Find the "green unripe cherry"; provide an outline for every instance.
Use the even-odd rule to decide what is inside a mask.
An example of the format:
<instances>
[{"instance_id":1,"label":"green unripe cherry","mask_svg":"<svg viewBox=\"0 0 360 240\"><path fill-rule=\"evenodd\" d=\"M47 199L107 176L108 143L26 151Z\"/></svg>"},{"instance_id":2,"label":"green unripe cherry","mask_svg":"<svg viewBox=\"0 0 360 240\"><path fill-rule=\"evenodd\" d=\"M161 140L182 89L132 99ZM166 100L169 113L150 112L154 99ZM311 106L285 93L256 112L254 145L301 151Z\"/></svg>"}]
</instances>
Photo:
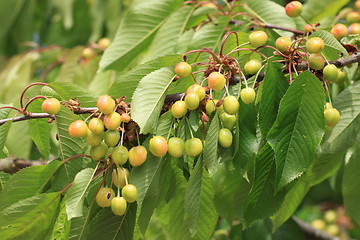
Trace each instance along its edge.
<instances>
[{"instance_id":1,"label":"green unripe cherry","mask_svg":"<svg viewBox=\"0 0 360 240\"><path fill-rule=\"evenodd\" d=\"M193 110L198 108L200 101L199 96L195 93L194 92L187 94L185 97L185 101L186 105L189 110Z\"/></svg>"},{"instance_id":2,"label":"green unripe cherry","mask_svg":"<svg viewBox=\"0 0 360 240\"><path fill-rule=\"evenodd\" d=\"M342 84L344 81L346 76L345 72L340 69L338 69L338 76L336 80L332 82L335 82L337 84Z\"/></svg>"},{"instance_id":3,"label":"green unripe cherry","mask_svg":"<svg viewBox=\"0 0 360 240\"><path fill-rule=\"evenodd\" d=\"M121 115L119 113L115 112L111 112L110 114L105 115L105 116L103 120L105 127L110 130L115 130L120 126L121 122Z\"/></svg>"},{"instance_id":4,"label":"green unripe cherry","mask_svg":"<svg viewBox=\"0 0 360 240\"><path fill-rule=\"evenodd\" d=\"M257 73L261 67L262 65L260 61L256 59L252 59L248 61L244 66L245 73L249 75L253 75Z\"/></svg>"},{"instance_id":5,"label":"green unripe cherry","mask_svg":"<svg viewBox=\"0 0 360 240\"><path fill-rule=\"evenodd\" d=\"M122 195L125 199L127 202L131 203L136 201L137 199L138 192L136 187L135 186L131 184L126 184L122 189Z\"/></svg>"},{"instance_id":6,"label":"green unripe cherry","mask_svg":"<svg viewBox=\"0 0 360 240\"><path fill-rule=\"evenodd\" d=\"M306 48L309 53L319 53L324 49L325 45L323 39L322 39L318 37L314 37L309 39L308 39L306 43Z\"/></svg>"},{"instance_id":7,"label":"green unripe cherry","mask_svg":"<svg viewBox=\"0 0 360 240\"><path fill-rule=\"evenodd\" d=\"M110 207L112 199L115 197L115 193L114 193L113 189L109 188L100 188L100 189L97 194L95 199L96 199L97 204L101 207Z\"/></svg>"},{"instance_id":8,"label":"green unripe cherry","mask_svg":"<svg viewBox=\"0 0 360 240\"><path fill-rule=\"evenodd\" d=\"M175 118L180 118L186 115L188 109L187 108L185 101L179 100L177 101L173 104L171 108L172 114Z\"/></svg>"},{"instance_id":9,"label":"green unripe cherry","mask_svg":"<svg viewBox=\"0 0 360 240\"><path fill-rule=\"evenodd\" d=\"M120 133L116 130L110 130L106 131L104 135L104 139L106 144L111 147L117 145L120 139Z\"/></svg>"},{"instance_id":10,"label":"green unripe cherry","mask_svg":"<svg viewBox=\"0 0 360 240\"><path fill-rule=\"evenodd\" d=\"M316 70L320 70L324 67L325 63L324 58L319 54L312 54L309 56L309 60L310 66L311 68Z\"/></svg>"},{"instance_id":11,"label":"green unripe cherry","mask_svg":"<svg viewBox=\"0 0 360 240\"><path fill-rule=\"evenodd\" d=\"M247 104L250 104L254 102L256 95L256 94L253 88L249 87L248 87L241 89L240 96L242 101Z\"/></svg>"},{"instance_id":12,"label":"green unripe cherry","mask_svg":"<svg viewBox=\"0 0 360 240\"><path fill-rule=\"evenodd\" d=\"M235 115L231 115L226 113L222 113L220 116L222 122L224 127L230 130L232 130L236 124L236 117Z\"/></svg>"},{"instance_id":13,"label":"green unripe cherry","mask_svg":"<svg viewBox=\"0 0 360 240\"><path fill-rule=\"evenodd\" d=\"M89 129L94 133L99 135L104 133L104 124L102 120L98 118L92 118L89 123Z\"/></svg>"},{"instance_id":14,"label":"green unripe cherry","mask_svg":"<svg viewBox=\"0 0 360 240\"><path fill-rule=\"evenodd\" d=\"M116 165L122 165L126 163L128 159L128 149L126 147L122 146L118 146L114 148L111 154L111 157L113 161Z\"/></svg>"},{"instance_id":15,"label":"green unripe cherry","mask_svg":"<svg viewBox=\"0 0 360 240\"><path fill-rule=\"evenodd\" d=\"M181 138L175 137L173 137L168 140L168 151L170 155L176 158L181 158L179 157L183 156L184 149L185 147L184 142Z\"/></svg>"},{"instance_id":16,"label":"green unripe cherry","mask_svg":"<svg viewBox=\"0 0 360 240\"><path fill-rule=\"evenodd\" d=\"M262 46L266 43L268 38L267 34L263 31L254 31L256 32L252 32L249 36L249 39L250 45L256 48Z\"/></svg>"},{"instance_id":17,"label":"green unripe cherry","mask_svg":"<svg viewBox=\"0 0 360 240\"><path fill-rule=\"evenodd\" d=\"M193 158L197 156L201 153L203 149L203 145L201 140L198 138L191 138L193 139L188 139L185 143L185 152L187 155L188 156Z\"/></svg>"},{"instance_id":18,"label":"green unripe cherry","mask_svg":"<svg viewBox=\"0 0 360 240\"><path fill-rule=\"evenodd\" d=\"M127 181L129 181L130 175L130 174L129 170L125 168L117 167L117 171L114 169L112 173L112 182L115 186L119 188L123 188L126 184Z\"/></svg>"},{"instance_id":19,"label":"green unripe cherry","mask_svg":"<svg viewBox=\"0 0 360 240\"><path fill-rule=\"evenodd\" d=\"M127 206L127 202L126 202L125 198L121 197L114 197L111 202L111 209L114 214L118 216L121 216L125 214Z\"/></svg>"},{"instance_id":20,"label":"green unripe cherry","mask_svg":"<svg viewBox=\"0 0 360 240\"><path fill-rule=\"evenodd\" d=\"M90 150L90 155L93 160L98 161L103 158L104 158L108 150L108 146L103 142L101 142L100 145L91 147Z\"/></svg>"},{"instance_id":21,"label":"green unripe cherry","mask_svg":"<svg viewBox=\"0 0 360 240\"><path fill-rule=\"evenodd\" d=\"M286 37L281 37L277 38L277 39L275 43L276 47L279 51L284 52L288 51L288 50L292 43L290 39Z\"/></svg>"},{"instance_id":22,"label":"green unripe cherry","mask_svg":"<svg viewBox=\"0 0 360 240\"><path fill-rule=\"evenodd\" d=\"M329 64L325 66L323 70L323 74L326 80L327 79L329 81L336 81L338 77L338 68L333 64Z\"/></svg>"},{"instance_id":23,"label":"green unripe cherry","mask_svg":"<svg viewBox=\"0 0 360 240\"><path fill-rule=\"evenodd\" d=\"M201 101L205 98L205 93L206 95L205 89L200 85L196 83L192 85L187 89L186 94L188 94L192 92L196 93L199 97L200 102Z\"/></svg>"},{"instance_id":24,"label":"green unripe cherry","mask_svg":"<svg viewBox=\"0 0 360 240\"><path fill-rule=\"evenodd\" d=\"M337 125L339 123L340 119L340 115L339 111L335 108L328 108L327 110L326 108L324 112L325 122L328 127L333 127Z\"/></svg>"},{"instance_id":25,"label":"green unripe cherry","mask_svg":"<svg viewBox=\"0 0 360 240\"><path fill-rule=\"evenodd\" d=\"M231 95L224 98L223 105L223 109L224 107L225 112L231 115L233 115L237 113L239 109L240 104L239 103L236 97Z\"/></svg>"},{"instance_id":26,"label":"green unripe cherry","mask_svg":"<svg viewBox=\"0 0 360 240\"><path fill-rule=\"evenodd\" d=\"M186 62L181 62L177 64L175 68L175 73L180 77L186 77L190 76L192 72L192 68L191 65L190 65Z\"/></svg>"},{"instance_id":27,"label":"green unripe cherry","mask_svg":"<svg viewBox=\"0 0 360 240\"><path fill-rule=\"evenodd\" d=\"M222 147L227 148L231 146L233 139L233 138L232 134L230 130L226 128L222 128L221 130L220 128L218 135L218 139L219 143Z\"/></svg>"},{"instance_id":28,"label":"green unripe cherry","mask_svg":"<svg viewBox=\"0 0 360 240\"><path fill-rule=\"evenodd\" d=\"M93 131L88 130L88 132L86 136L86 142L91 146L96 146L100 145L101 141L102 143L103 138L103 134L99 134L99 135L92 132Z\"/></svg>"}]
</instances>

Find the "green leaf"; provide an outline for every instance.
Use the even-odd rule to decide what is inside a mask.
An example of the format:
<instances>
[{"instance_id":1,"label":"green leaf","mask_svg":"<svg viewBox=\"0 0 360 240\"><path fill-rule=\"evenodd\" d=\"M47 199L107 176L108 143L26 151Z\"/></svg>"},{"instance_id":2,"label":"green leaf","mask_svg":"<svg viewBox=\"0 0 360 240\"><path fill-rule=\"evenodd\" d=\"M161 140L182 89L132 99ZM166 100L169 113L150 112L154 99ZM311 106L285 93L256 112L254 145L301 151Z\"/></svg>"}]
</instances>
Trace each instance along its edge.
<instances>
[{"instance_id":1,"label":"green leaf","mask_svg":"<svg viewBox=\"0 0 360 240\"><path fill-rule=\"evenodd\" d=\"M276 119L278 112L280 101L285 93L289 85L281 69L282 65L278 63L274 63L270 60L266 69L265 77L262 83L262 92L260 105L259 112L259 126L263 137L265 138L268 132L274 123Z\"/></svg>"},{"instance_id":2,"label":"green leaf","mask_svg":"<svg viewBox=\"0 0 360 240\"><path fill-rule=\"evenodd\" d=\"M140 127L140 132L144 134L150 133L154 132L157 126L158 121L161 110L166 96L166 92L168 88L171 83L174 76L174 72L168 68L163 68L149 74L143 78L141 80L134 93L131 104L132 108L132 119L137 122Z\"/></svg>"},{"instance_id":3,"label":"green leaf","mask_svg":"<svg viewBox=\"0 0 360 240\"><path fill-rule=\"evenodd\" d=\"M161 26L155 35L151 45L150 45L149 49L144 57L146 59L152 59L155 57L162 56L168 54L173 53L178 39L184 31L186 25L194 9L192 6L185 6L187 5L181 7L175 11L167 18L165 23Z\"/></svg>"},{"instance_id":4,"label":"green leaf","mask_svg":"<svg viewBox=\"0 0 360 240\"><path fill-rule=\"evenodd\" d=\"M241 167L246 167L247 163L253 160L258 147L258 143L256 135L257 121L257 110L254 104L244 104L242 101L238 113L238 120L237 127L236 131L238 131L238 150L234 159L234 161L239 162Z\"/></svg>"},{"instance_id":5,"label":"green leaf","mask_svg":"<svg viewBox=\"0 0 360 240\"><path fill-rule=\"evenodd\" d=\"M286 195L284 200L279 210L271 219L272 219L273 227L273 232L291 217L300 204L307 193L310 189L310 185L305 177L301 177L290 190Z\"/></svg>"},{"instance_id":6,"label":"green leaf","mask_svg":"<svg viewBox=\"0 0 360 240\"><path fill-rule=\"evenodd\" d=\"M274 184L275 178L275 161L274 152L272 148L266 143L257 156L255 161L255 165L254 182L250 191L247 198L245 205L245 218L249 224L256 219L262 219L270 216L276 212L280 207L284 197L285 196L284 191L276 193L276 185Z\"/></svg>"},{"instance_id":7,"label":"green leaf","mask_svg":"<svg viewBox=\"0 0 360 240\"><path fill-rule=\"evenodd\" d=\"M70 188L66 195L66 211L68 219L69 220L73 218L82 216L83 210L82 208L85 197L87 195L89 186L93 177L94 177L95 171L95 170L91 168L87 168L79 172L75 177L73 184Z\"/></svg>"},{"instance_id":8,"label":"green leaf","mask_svg":"<svg viewBox=\"0 0 360 240\"><path fill-rule=\"evenodd\" d=\"M166 139L169 135L169 133L172 129L174 121L174 118L171 111L168 111L162 115L159 120L156 132L156 136L161 136L165 138Z\"/></svg>"},{"instance_id":9,"label":"green leaf","mask_svg":"<svg viewBox=\"0 0 360 240\"><path fill-rule=\"evenodd\" d=\"M213 201L214 193L212 183L208 173L203 167L202 159L199 158L191 175L186 189L185 198L185 205L186 219L192 238L194 235L196 239L209 239L211 235L217 220L217 215Z\"/></svg>"},{"instance_id":10,"label":"green leaf","mask_svg":"<svg viewBox=\"0 0 360 240\"><path fill-rule=\"evenodd\" d=\"M71 83L59 82L54 82L49 84L51 88L53 88L60 97L67 101L71 98L76 98L76 100L80 101L81 105L81 107L95 107L96 105L97 99L95 98L89 93L87 91L76 85Z\"/></svg>"},{"instance_id":11,"label":"green leaf","mask_svg":"<svg viewBox=\"0 0 360 240\"><path fill-rule=\"evenodd\" d=\"M157 58L142 64L127 72L119 76L115 82L110 86L109 94L117 98L122 96L126 96L128 100L131 99L132 96L141 79L150 73L163 67L175 66L176 63L180 61L182 55L178 54L174 54L172 55L168 55Z\"/></svg>"},{"instance_id":12,"label":"green leaf","mask_svg":"<svg viewBox=\"0 0 360 240\"><path fill-rule=\"evenodd\" d=\"M17 202L23 199L28 198L34 195L42 192L45 186L58 168L60 163L59 161L53 160L49 164L41 166L36 166L25 168L13 175L7 183L3 189L0 194L0 209L4 209L12 204Z\"/></svg>"},{"instance_id":13,"label":"green leaf","mask_svg":"<svg viewBox=\"0 0 360 240\"><path fill-rule=\"evenodd\" d=\"M43 239L48 233L54 222L53 220L56 216L58 210L59 200L58 193L48 193L44 194L36 195L35 196L21 200L4 209L0 213L0 234L3 239Z\"/></svg>"},{"instance_id":14,"label":"green leaf","mask_svg":"<svg viewBox=\"0 0 360 240\"><path fill-rule=\"evenodd\" d=\"M323 39L325 44L325 48L322 52L328 60L336 60L341 56L340 54L341 52L343 56L348 56L348 52L347 51L341 44L332 34L327 31L321 30L317 30L312 35L311 33L310 38L315 37L319 37Z\"/></svg>"},{"instance_id":15,"label":"green leaf","mask_svg":"<svg viewBox=\"0 0 360 240\"><path fill-rule=\"evenodd\" d=\"M229 223L234 219L237 218L242 221L244 221L243 216L244 206L247 195L249 191L251 186L239 172L227 162L220 164L217 172L212 176L214 189L215 192L214 201L218 214L226 218Z\"/></svg>"},{"instance_id":16,"label":"green leaf","mask_svg":"<svg viewBox=\"0 0 360 240\"><path fill-rule=\"evenodd\" d=\"M292 18L291 18L286 15L284 7L281 6L274 2L266 0L267 1L261 0L247 0L246 3L245 9L256 16L262 21L267 24L271 24L289 28L294 29L296 28L296 26ZM282 36L290 38L294 34L283 30L274 29L275 32Z\"/></svg>"},{"instance_id":17,"label":"green leaf","mask_svg":"<svg viewBox=\"0 0 360 240\"><path fill-rule=\"evenodd\" d=\"M64 160L78 154L82 154L86 151L87 147L85 140L71 137L68 133L68 126L73 122L79 119L80 117L75 115L72 111L62 106L60 110L56 117L56 124L58 132L59 140L59 159ZM77 157L65 162L58 171L53 181L53 189L59 191L67 185L72 182L76 174L85 166L87 162L83 157Z\"/></svg>"},{"instance_id":18,"label":"green leaf","mask_svg":"<svg viewBox=\"0 0 360 240\"><path fill-rule=\"evenodd\" d=\"M218 158L217 154L218 148L218 133L220 129L220 123L219 118L217 113L216 113L211 122L206 134L203 153L204 155L204 164L205 166L208 170L211 176L217 169L218 163Z\"/></svg>"},{"instance_id":19,"label":"green leaf","mask_svg":"<svg viewBox=\"0 0 360 240\"><path fill-rule=\"evenodd\" d=\"M0 4L0 19L3 24L0 30L0 37L1 41L0 44L3 44L4 39L5 40L8 33L11 28L12 25L16 20L25 2L27 1L23 0L15 0L13 1L1 1Z\"/></svg>"},{"instance_id":20,"label":"green leaf","mask_svg":"<svg viewBox=\"0 0 360 240\"><path fill-rule=\"evenodd\" d=\"M9 132L12 122L13 121L10 121L2 125L0 125L0 159L6 157L6 155L3 150L6 142L7 136ZM0 119L6 119L8 116L10 112L10 109L8 108L2 108L4 109L0 109ZM0 107L9 106L13 106L11 105L6 105L0 104Z\"/></svg>"},{"instance_id":21,"label":"green leaf","mask_svg":"<svg viewBox=\"0 0 360 240\"><path fill-rule=\"evenodd\" d=\"M358 144L353 152L351 157L345 167L342 185L342 189L345 207L347 212L352 219L358 224L360 223L360 211L358 203L358 200L360 196L359 186L360 182L359 177L360 165L359 161L360 157L360 148Z\"/></svg>"},{"instance_id":22,"label":"green leaf","mask_svg":"<svg viewBox=\"0 0 360 240\"><path fill-rule=\"evenodd\" d=\"M127 203L130 205L127 210L123 216L117 216L113 214L110 208L102 208L99 213L95 216L91 222L89 227L90 231L86 239L114 239L112 240L119 239L132 239L135 225L136 214L137 204L135 203Z\"/></svg>"},{"instance_id":23,"label":"green leaf","mask_svg":"<svg viewBox=\"0 0 360 240\"><path fill-rule=\"evenodd\" d=\"M56 82L74 82L75 80L76 75L80 68L79 59L84 49L84 47L83 46L79 46L70 50L64 57L64 62L61 67L60 72L56 80Z\"/></svg>"},{"instance_id":24,"label":"green leaf","mask_svg":"<svg viewBox=\"0 0 360 240\"><path fill-rule=\"evenodd\" d=\"M45 159L49 159L50 149L50 137L51 125L48 123L48 119L33 119L29 121L29 134L32 139L38 148L40 152ZM28 106L28 111L33 112L42 112L41 107L42 101L39 100L41 99L38 99L34 101Z\"/></svg>"},{"instance_id":25,"label":"green leaf","mask_svg":"<svg viewBox=\"0 0 360 240\"><path fill-rule=\"evenodd\" d=\"M357 81L339 94L333 102L333 106L338 109L341 115L340 122L334 127L330 133L326 135L320 149L324 152L336 154L345 150L353 145L357 140L360 134L360 82Z\"/></svg>"},{"instance_id":26,"label":"green leaf","mask_svg":"<svg viewBox=\"0 0 360 240\"><path fill-rule=\"evenodd\" d=\"M115 80L116 74L114 71L105 71L103 72L98 72L94 77L89 86L89 91L91 92L92 96L98 96L102 95L107 94L108 91L111 85Z\"/></svg>"},{"instance_id":27,"label":"green leaf","mask_svg":"<svg viewBox=\"0 0 360 240\"><path fill-rule=\"evenodd\" d=\"M324 130L325 125L323 112L324 106L324 93L323 88L319 80L311 72L307 71L298 76L290 86L280 103L279 113L273 127L269 130L268 139L271 146L275 151L276 165L276 184L278 191L292 181L300 176L305 172L312 162L314 157L315 151L321 140Z\"/></svg>"},{"instance_id":28,"label":"green leaf","mask_svg":"<svg viewBox=\"0 0 360 240\"><path fill-rule=\"evenodd\" d=\"M310 19L312 23L318 22L322 20L324 17L331 16L335 16L342 7L346 5L351 0L329 0L325 1L309 0L304 4L302 14L305 18Z\"/></svg>"},{"instance_id":29,"label":"green leaf","mask_svg":"<svg viewBox=\"0 0 360 240\"><path fill-rule=\"evenodd\" d=\"M70 222L67 218L66 209L66 202L67 201L63 200L60 205L60 210L55 222L54 226L50 239L53 240L65 240L69 239L70 226Z\"/></svg>"},{"instance_id":30,"label":"green leaf","mask_svg":"<svg viewBox=\"0 0 360 240\"><path fill-rule=\"evenodd\" d=\"M0 191L3 190L6 184L12 175L4 172L2 171L0 171Z\"/></svg>"},{"instance_id":31,"label":"green leaf","mask_svg":"<svg viewBox=\"0 0 360 240\"><path fill-rule=\"evenodd\" d=\"M110 47L106 49L100 62L100 71L106 69L114 69L120 71L124 69L149 43L150 38L166 20L169 15L182 3L178 0L175 1L171 0L156 0L146 1L146 2L138 0L133 3L132 7L124 16L113 41Z\"/></svg>"},{"instance_id":32,"label":"green leaf","mask_svg":"<svg viewBox=\"0 0 360 240\"><path fill-rule=\"evenodd\" d=\"M163 183L162 178L164 177L161 173L166 161L170 161L164 157L158 158L152 155L153 154L148 154L147 160L140 166L133 169L131 174L130 183L137 186L138 192L138 197L137 201L139 212L138 224L142 233L145 233L148 223L155 208L157 204L161 187ZM143 145L147 148L147 143Z\"/></svg>"}]
</instances>

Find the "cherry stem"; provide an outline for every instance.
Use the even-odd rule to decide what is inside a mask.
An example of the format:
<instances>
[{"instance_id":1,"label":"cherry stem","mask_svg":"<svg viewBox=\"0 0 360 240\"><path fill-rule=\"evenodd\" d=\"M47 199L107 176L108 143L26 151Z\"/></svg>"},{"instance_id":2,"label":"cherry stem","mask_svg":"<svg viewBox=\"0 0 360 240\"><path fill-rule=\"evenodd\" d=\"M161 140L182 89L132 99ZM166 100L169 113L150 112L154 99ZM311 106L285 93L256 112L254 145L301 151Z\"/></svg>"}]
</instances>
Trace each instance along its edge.
<instances>
[{"instance_id":1,"label":"cherry stem","mask_svg":"<svg viewBox=\"0 0 360 240\"><path fill-rule=\"evenodd\" d=\"M324 83L325 87L328 97L330 105L332 106L332 103L329 90L327 84L327 83L324 79Z\"/></svg>"},{"instance_id":2,"label":"cherry stem","mask_svg":"<svg viewBox=\"0 0 360 240\"><path fill-rule=\"evenodd\" d=\"M190 132L192 138L194 138L194 135L193 135L191 126L187 117L185 117L185 119L189 128Z\"/></svg>"},{"instance_id":3,"label":"cherry stem","mask_svg":"<svg viewBox=\"0 0 360 240\"><path fill-rule=\"evenodd\" d=\"M34 83L33 83L27 86L23 91L20 97L20 105L22 109L24 108L23 103L24 95L25 93L30 87L38 85L46 86L51 87L48 84L40 82L36 82Z\"/></svg>"},{"instance_id":4,"label":"cherry stem","mask_svg":"<svg viewBox=\"0 0 360 240\"><path fill-rule=\"evenodd\" d=\"M11 109L15 110L19 113L21 113L23 112L19 109L14 107L8 106L2 106L4 107L0 107L0 109ZM0 125L1 127L1 123Z\"/></svg>"},{"instance_id":5,"label":"cherry stem","mask_svg":"<svg viewBox=\"0 0 360 240\"><path fill-rule=\"evenodd\" d=\"M62 161L61 165L74 158L81 157L86 157L91 158L91 156L90 155L82 154L76 154L78 155L74 155Z\"/></svg>"},{"instance_id":6,"label":"cherry stem","mask_svg":"<svg viewBox=\"0 0 360 240\"><path fill-rule=\"evenodd\" d=\"M234 34L236 37L236 41L237 45L239 45L239 41L238 36L236 31L229 31L231 32L227 32L223 38L219 53L220 56L223 56L223 54L222 54L224 46L228 38L231 34Z\"/></svg>"},{"instance_id":7,"label":"cherry stem","mask_svg":"<svg viewBox=\"0 0 360 240\"><path fill-rule=\"evenodd\" d=\"M265 63L258 71L255 76L254 82L252 86L252 88L254 88L257 81L256 81L261 71L268 63Z\"/></svg>"},{"instance_id":8,"label":"cherry stem","mask_svg":"<svg viewBox=\"0 0 360 240\"><path fill-rule=\"evenodd\" d=\"M139 134L137 128L135 128L135 130L137 137L138 146L140 146Z\"/></svg>"},{"instance_id":9,"label":"cherry stem","mask_svg":"<svg viewBox=\"0 0 360 240\"><path fill-rule=\"evenodd\" d=\"M183 54L184 59L186 59L186 55L193 53L200 53L205 52L211 55L216 59L219 64L221 61L217 55L210 49L206 48L204 48L202 49L192 50L187 52Z\"/></svg>"},{"instance_id":10,"label":"cherry stem","mask_svg":"<svg viewBox=\"0 0 360 240\"><path fill-rule=\"evenodd\" d=\"M25 112L27 108L34 100L39 99L47 99L47 97L43 96L38 96L31 98L27 103L24 108L24 110Z\"/></svg>"},{"instance_id":11,"label":"cherry stem","mask_svg":"<svg viewBox=\"0 0 360 240\"><path fill-rule=\"evenodd\" d=\"M233 50L229 52L229 53L224 56L224 58L226 58L233 53L240 51L250 51L255 52L262 56L264 59L268 59L268 57L264 54L254 49L248 48L238 48L240 49Z\"/></svg>"},{"instance_id":12,"label":"cherry stem","mask_svg":"<svg viewBox=\"0 0 360 240\"><path fill-rule=\"evenodd\" d=\"M125 132L124 123L122 123L121 138L120 142L120 146L123 146L124 132Z\"/></svg>"},{"instance_id":13,"label":"cherry stem","mask_svg":"<svg viewBox=\"0 0 360 240\"><path fill-rule=\"evenodd\" d=\"M265 46L261 46L256 49L266 48L270 48L278 52L282 57L286 57L280 50L272 46L268 45L263 45Z\"/></svg>"}]
</instances>

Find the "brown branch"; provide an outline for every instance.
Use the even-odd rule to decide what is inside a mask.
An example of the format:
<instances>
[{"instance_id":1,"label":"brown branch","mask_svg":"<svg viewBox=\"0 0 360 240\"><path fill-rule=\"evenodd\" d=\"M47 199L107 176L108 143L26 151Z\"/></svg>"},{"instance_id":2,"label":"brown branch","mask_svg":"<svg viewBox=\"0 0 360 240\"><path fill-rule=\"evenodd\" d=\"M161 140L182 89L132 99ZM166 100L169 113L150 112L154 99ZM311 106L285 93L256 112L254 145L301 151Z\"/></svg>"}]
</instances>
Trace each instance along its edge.
<instances>
[{"instance_id":1,"label":"brown branch","mask_svg":"<svg viewBox=\"0 0 360 240\"><path fill-rule=\"evenodd\" d=\"M304 35L305 33L306 32L294 29L284 27L276 25L270 24L264 24L262 25L258 25L261 27L270 28L282 30L286 31L291 32L297 35Z\"/></svg>"},{"instance_id":2,"label":"brown branch","mask_svg":"<svg viewBox=\"0 0 360 240\"><path fill-rule=\"evenodd\" d=\"M33 119L46 118L51 119L55 119L55 116L50 114L44 113L33 113L29 112L25 115L24 115L12 118L2 119L0 121L0 126L4 124L9 121L16 122ZM74 110L74 113L77 114L83 114L92 113L98 109L96 108L81 108Z\"/></svg>"}]
</instances>

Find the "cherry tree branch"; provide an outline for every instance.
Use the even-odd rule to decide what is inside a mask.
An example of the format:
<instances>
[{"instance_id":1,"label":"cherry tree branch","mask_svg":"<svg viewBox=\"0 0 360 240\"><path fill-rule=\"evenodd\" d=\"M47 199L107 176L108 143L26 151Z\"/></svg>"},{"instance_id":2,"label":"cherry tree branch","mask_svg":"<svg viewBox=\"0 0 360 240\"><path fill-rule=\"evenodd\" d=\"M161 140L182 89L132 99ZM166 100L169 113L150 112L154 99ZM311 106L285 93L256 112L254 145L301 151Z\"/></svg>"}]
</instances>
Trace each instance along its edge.
<instances>
[{"instance_id":1,"label":"cherry tree branch","mask_svg":"<svg viewBox=\"0 0 360 240\"><path fill-rule=\"evenodd\" d=\"M277 29L286 31L291 32L297 35L304 35L305 33L306 32L294 29L284 27L276 25L270 24L263 24L258 26L261 26L259 27L270 28Z\"/></svg>"}]
</instances>

